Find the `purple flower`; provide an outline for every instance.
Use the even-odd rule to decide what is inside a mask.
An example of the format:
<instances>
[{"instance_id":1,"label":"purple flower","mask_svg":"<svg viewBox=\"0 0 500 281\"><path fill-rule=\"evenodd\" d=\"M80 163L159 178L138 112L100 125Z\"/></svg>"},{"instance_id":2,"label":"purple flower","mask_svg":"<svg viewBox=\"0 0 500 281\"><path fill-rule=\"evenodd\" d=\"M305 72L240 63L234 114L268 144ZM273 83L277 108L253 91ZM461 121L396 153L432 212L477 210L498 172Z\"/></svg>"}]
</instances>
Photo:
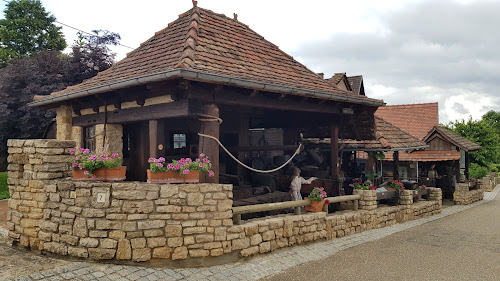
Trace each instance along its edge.
<instances>
[{"instance_id":1,"label":"purple flower","mask_svg":"<svg viewBox=\"0 0 500 281\"><path fill-rule=\"evenodd\" d=\"M83 164L81 163L78 165L79 169L83 169Z\"/></svg>"},{"instance_id":2,"label":"purple flower","mask_svg":"<svg viewBox=\"0 0 500 281\"><path fill-rule=\"evenodd\" d=\"M210 177L214 176L214 172L211 170L210 169L208 173Z\"/></svg>"},{"instance_id":3,"label":"purple flower","mask_svg":"<svg viewBox=\"0 0 500 281\"><path fill-rule=\"evenodd\" d=\"M80 160L80 156L75 156L76 161L77 160Z\"/></svg>"},{"instance_id":4,"label":"purple flower","mask_svg":"<svg viewBox=\"0 0 500 281\"><path fill-rule=\"evenodd\" d=\"M201 157L205 157L205 154L204 153L200 153L199 157L200 156Z\"/></svg>"},{"instance_id":5,"label":"purple flower","mask_svg":"<svg viewBox=\"0 0 500 281\"><path fill-rule=\"evenodd\" d=\"M159 162L165 162L165 158L163 157L161 157L157 160L159 160Z\"/></svg>"},{"instance_id":6,"label":"purple flower","mask_svg":"<svg viewBox=\"0 0 500 281\"><path fill-rule=\"evenodd\" d=\"M84 150L84 148L79 148L78 150L79 152L83 152Z\"/></svg>"},{"instance_id":7,"label":"purple flower","mask_svg":"<svg viewBox=\"0 0 500 281\"><path fill-rule=\"evenodd\" d=\"M203 168L204 164L203 166L203 163L200 163L199 166L201 168Z\"/></svg>"},{"instance_id":8,"label":"purple flower","mask_svg":"<svg viewBox=\"0 0 500 281\"><path fill-rule=\"evenodd\" d=\"M148 163L154 163L156 159L150 157L148 160Z\"/></svg>"},{"instance_id":9,"label":"purple flower","mask_svg":"<svg viewBox=\"0 0 500 281\"><path fill-rule=\"evenodd\" d=\"M84 171L84 175L88 175L90 173L88 171Z\"/></svg>"},{"instance_id":10,"label":"purple flower","mask_svg":"<svg viewBox=\"0 0 500 281\"><path fill-rule=\"evenodd\" d=\"M83 152L83 154L89 154L90 152L90 150L88 149L84 149Z\"/></svg>"},{"instance_id":11,"label":"purple flower","mask_svg":"<svg viewBox=\"0 0 500 281\"><path fill-rule=\"evenodd\" d=\"M89 159L91 161L95 161L97 159L97 155L94 154L90 156Z\"/></svg>"},{"instance_id":12,"label":"purple flower","mask_svg":"<svg viewBox=\"0 0 500 281\"><path fill-rule=\"evenodd\" d=\"M75 151L75 149L73 149L70 151L70 155L74 155Z\"/></svg>"},{"instance_id":13,"label":"purple flower","mask_svg":"<svg viewBox=\"0 0 500 281\"><path fill-rule=\"evenodd\" d=\"M177 164L175 167L175 169L180 170L182 166L180 165L182 164Z\"/></svg>"},{"instance_id":14,"label":"purple flower","mask_svg":"<svg viewBox=\"0 0 500 281\"><path fill-rule=\"evenodd\" d=\"M184 171L183 169L183 174L185 174L185 175L190 173L190 170L189 169L185 169Z\"/></svg>"},{"instance_id":15,"label":"purple flower","mask_svg":"<svg viewBox=\"0 0 500 281\"><path fill-rule=\"evenodd\" d=\"M77 167L79 164L80 163L74 162L72 163L72 167Z\"/></svg>"},{"instance_id":16,"label":"purple flower","mask_svg":"<svg viewBox=\"0 0 500 281\"><path fill-rule=\"evenodd\" d=\"M173 169L176 167L172 164L168 164L167 167L169 169Z\"/></svg>"},{"instance_id":17,"label":"purple flower","mask_svg":"<svg viewBox=\"0 0 500 281\"><path fill-rule=\"evenodd\" d=\"M194 161L199 162L201 161L200 158L195 158L197 159Z\"/></svg>"},{"instance_id":18,"label":"purple flower","mask_svg":"<svg viewBox=\"0 0 500 281\"><path fill-rule=\"evenodd\" d=\"M115 158L119 157L119 154L117 153L113 153L111 156L111 158Z\"/></svg>"},{"instance_id":19,"label":"purple flower","mask_svg":"<svg viewBox=\"0 0 500 281\"><path fill-rule=\"evenodd\" d=\"M156 167L163 167L163 164L162 163L158 163L157 162Z\"/></svg>"},{"instance_id":20,"label":"purple flower","mask_svg":"<svg viewBox=\"0 0 500 281\"><path fill-rule=\"evenodd\" d=\"M208 163L210 163L210 160L207 158L203 158L203 162Z\"/></svg>"},{"instance_id":21,"label":"purple flower","mask_svg":"<svg viewBox=\"0 0 500 281\"><path fill-rule=\"evenodd\" d=\"M185 161L188 162L192 162L192 159L190 158L186 158Z\"/></svg>"},{"instance_id":22,"label":"purple flower","mask_svg":"<svg viewBox=\"0 0 500 281\"><path fill-rule=\"evenodd\" d=\"M100 154L101 157L105 157L106 156L106 152L105 154L104 152Z\"/></svg>"}]
</instances>

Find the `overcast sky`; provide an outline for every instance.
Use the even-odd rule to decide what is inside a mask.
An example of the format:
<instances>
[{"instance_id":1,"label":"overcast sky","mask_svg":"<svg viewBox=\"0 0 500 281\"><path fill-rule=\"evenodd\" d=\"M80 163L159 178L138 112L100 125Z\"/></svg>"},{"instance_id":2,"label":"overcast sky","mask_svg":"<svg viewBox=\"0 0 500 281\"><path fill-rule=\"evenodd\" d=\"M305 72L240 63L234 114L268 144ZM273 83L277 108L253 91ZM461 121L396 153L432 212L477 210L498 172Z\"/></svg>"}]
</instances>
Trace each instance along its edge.
<instances>
[{"instance_id":1,"label":"overcast sky","mask_svg":"<svg viewBox=\"0 0 500 281\"><path fill-rule=\"evenodd\" d=\"M348 76L363 75L367 96L382 99L389 105L434 102L439 102L439 115L441 123L469 118L478 119L489 110L500 111L497 107L500 95L500 1L448 0L423 1L417 0L356 0L342 1L320 0L297 1L263 0L198 0L198 6L231 16L236 12L239 20L314 71L324 73L327 78L338 72L347 72ZM102 0L71 1L63 0L42 0L44 7L56 17L59 22L87 31L105 29L121 34L121 44L135 48L176 19L179 15L192 7L191 0L152 1ZM76 37L76 30L64 27L63 31L69 45ZM123 58L130 49L118 45L114 50L117 54L117 59ZM5 3L0 1L0 9L4 11Z\"/></svg>"}]
</instances>

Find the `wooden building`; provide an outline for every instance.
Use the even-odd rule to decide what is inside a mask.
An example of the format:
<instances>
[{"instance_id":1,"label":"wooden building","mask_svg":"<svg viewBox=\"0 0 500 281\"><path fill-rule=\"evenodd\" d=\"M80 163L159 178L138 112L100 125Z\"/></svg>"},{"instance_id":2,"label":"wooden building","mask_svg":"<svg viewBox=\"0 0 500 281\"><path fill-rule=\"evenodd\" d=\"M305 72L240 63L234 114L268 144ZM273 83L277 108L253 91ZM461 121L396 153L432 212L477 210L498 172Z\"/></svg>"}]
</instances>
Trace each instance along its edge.
<instances>
[{"instance_id":1,"label":"wooden building","mask_svg":"<svg viewBox=\"0 0 500 281\"><path fill-rule=\"evenodd\" d=\"M201 137L197 133L206 134L217 138L243 161L247 162L252 152L272 151L293 152L297 147L301 133L307 137L330 137L337 141L340 134L344 138L359 140L375 140L374 113L383 102L336 87L298 62L238 20L198 7L194 4L193 8L184 13L109 69L82 83L48 95L36 97L31 106L57 109L57 140L75 140L80 147L94 148L103 147L110 152L121 152L128 167L127 176L129 180L146 181L147 158L163 156L170 159L197 155L200 151L206 153L214 164L215 177L201 179L208 182L218 182L219 169L245 176L245 171L223 153L219 154L219 145L212 139ZM252 131L278 128L282 136L282 143L252 146L250 142ZM334 179L338 178L338 141L331 143L331 150L328 161L328 176Z\"/></svg>"}]
</instances>

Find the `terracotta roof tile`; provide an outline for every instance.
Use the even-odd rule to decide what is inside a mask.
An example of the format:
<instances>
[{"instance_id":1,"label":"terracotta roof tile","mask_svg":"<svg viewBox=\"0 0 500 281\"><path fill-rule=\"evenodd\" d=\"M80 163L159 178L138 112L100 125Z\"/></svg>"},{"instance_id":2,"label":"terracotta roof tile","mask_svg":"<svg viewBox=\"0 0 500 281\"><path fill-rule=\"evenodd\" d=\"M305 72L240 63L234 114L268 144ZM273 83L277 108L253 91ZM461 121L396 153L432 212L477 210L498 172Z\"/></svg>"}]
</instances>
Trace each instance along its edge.
<instances>
[{"instance_id":1,"label":"terracotta roof tile","mask_svg":"<svg viewBox=\"0 0 500 281\"><path fill-rule=\"evenodd\" d=\"M330 94L355 97L359 100L360 96L348 91L338 89L300 63L242 23L238 21L199 7L194 7L188 11L180 15L178 19L170 23L168 27L158 32L109 69L90 79L78 85L51 94L51 96L70 94L90 90L176 69L182 69L273 85L320 92ZM380 104L384 101L362 97L359 103L370 101Z\"/></svg>"},{"instance_id":2,"label":"terracotta roof tile","mask_svg":"<svg viewBox=\"0 0 500 281\"><path fill-rule=\"evenodd\" d=\"M440 161L459 160L461 156L460 151L445 151L423 150L418 151L414 151L410 153L404 152L400 152L398 157L400 161L416 161L425 162ZM385 153L386 157L385 157L384 161L393 161L393 153Z\"/></svg>"},{"instance_id":3,"label":"terracotta roof tile","mask_svg":"<svg viewBox=\"0 0 500 281\"><path fill-rule=\"evenodd\" d=\"M380 106L375 113L375 115L381 118L420 140L424 139L433 127L438 125L439 121L438 116L438 103L427 103L423 104L392 105Z\"/></svg>"},{"instance_id":4,"label":"terracotta roof tile","mask_svg":"<svg viewBox=\"0 0 500 281\"><path fill-rule=\"evenodd\" d=\"M361 90L361 87L363 80L362 74L358 76L353 76L347 77L347 81L348 80L351 87L352 91L358 94L360 94Z\"/></svg>"}]
</instances>

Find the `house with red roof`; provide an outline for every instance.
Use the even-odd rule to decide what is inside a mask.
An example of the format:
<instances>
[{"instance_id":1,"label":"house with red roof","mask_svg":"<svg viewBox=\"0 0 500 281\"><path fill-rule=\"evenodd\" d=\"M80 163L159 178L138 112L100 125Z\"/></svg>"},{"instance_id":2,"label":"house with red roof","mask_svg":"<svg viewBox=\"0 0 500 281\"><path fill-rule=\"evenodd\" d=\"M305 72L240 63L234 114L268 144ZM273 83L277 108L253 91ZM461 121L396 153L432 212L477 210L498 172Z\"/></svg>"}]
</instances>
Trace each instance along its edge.
<instances>
[{"instance_id":1,"label":"house with red roof","mask_svg":"<svg viewBox=\"0 0 500 281\"><path fill-rule=\"evenodd\" d=\"M194 6L142 44L109 69L82 83L45 96L37 96L30 106L57 110L57 140L76 140L77 146L92 149L103 147L106 151L121 153L127 166L127 179L145 181L149 157L175 159L197 155L203 151L213 161L214 178L201 178L206 182L219 182L219 173L226 172L242 176L246 174L238 164L224 153L219 154L219 145L214 139L220 140L240 161L247 163L254 152L279 151L284 155L293 153L301 140L301 133L309 137L330 137L336 141L339 137L357 140L376 140L374 111L385 102L350 91L347 84L345 89L336 86L312 71L240 21L197 6L194 0ZM324 167L326 175L334 180L339 178L338 156L339 144L335 141L330 146L331 152ZM252 144L249 137L255 130L279 128L280 140L272 147L267 139Z\"/></svg>"}]
</instances>

